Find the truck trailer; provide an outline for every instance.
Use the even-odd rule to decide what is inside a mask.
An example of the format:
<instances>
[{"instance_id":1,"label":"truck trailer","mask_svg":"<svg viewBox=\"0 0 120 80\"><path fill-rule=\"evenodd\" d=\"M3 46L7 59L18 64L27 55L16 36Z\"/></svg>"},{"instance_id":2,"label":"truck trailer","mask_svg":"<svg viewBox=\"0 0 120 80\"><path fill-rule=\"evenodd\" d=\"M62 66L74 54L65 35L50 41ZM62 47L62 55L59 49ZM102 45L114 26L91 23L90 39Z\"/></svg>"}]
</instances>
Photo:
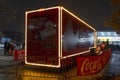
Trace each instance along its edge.
<instances>
[{"instance_id":1,"label":"truck trailer","mask_svg":"<svg viewBox=\"0 0 120 80\"><path fill-rule=\"evenodd\" d=\"M29 65L43 66L50 67L55 67L60 68L62 64L63 62L64 64L64 59L72 58L78 55L90 52L89 48L92 47L96 48L96 41L97 39L96 30L91 26L63 7L61 6L55 6L57 7L52 7L39 9L35 10L27 11L25 14L25 63ZM69 62L70 65L71 63L71 61L67 61Z\"/></svg>"}]
</instances>

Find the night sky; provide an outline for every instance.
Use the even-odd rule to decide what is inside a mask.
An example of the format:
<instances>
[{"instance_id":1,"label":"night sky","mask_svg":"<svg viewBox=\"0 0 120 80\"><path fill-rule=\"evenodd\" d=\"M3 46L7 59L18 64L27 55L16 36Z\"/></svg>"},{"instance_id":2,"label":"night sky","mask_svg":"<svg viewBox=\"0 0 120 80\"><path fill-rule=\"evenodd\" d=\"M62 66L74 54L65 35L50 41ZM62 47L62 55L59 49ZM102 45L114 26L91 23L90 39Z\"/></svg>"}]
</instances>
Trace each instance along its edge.
<instances>
[{"instance_id":1,"label":"night sky","mask_svg":"<svg viewBox=\"0 0 120 80\"><path fill-rule=\"evenodd\" d=\"M54 6L61 5L82 19L90 25L94 27L95 28L100 31L102 30L109 31L107 30L111 30L113 29L104 26L104 21L108 19L109 19L111 12L111 7L110 0L8 0L8 2L6 2L6 4L12 7L16 10L16 20L15 20L10 24L9 25L4 27L5 28L0 28L0 29L5 30L9 30L21 32L24 32L25 22L24 23L25 17L24 19L25 15L25 12L28 11L32 10L37 9L48 7Z\"/></svg>"}]
</instances>

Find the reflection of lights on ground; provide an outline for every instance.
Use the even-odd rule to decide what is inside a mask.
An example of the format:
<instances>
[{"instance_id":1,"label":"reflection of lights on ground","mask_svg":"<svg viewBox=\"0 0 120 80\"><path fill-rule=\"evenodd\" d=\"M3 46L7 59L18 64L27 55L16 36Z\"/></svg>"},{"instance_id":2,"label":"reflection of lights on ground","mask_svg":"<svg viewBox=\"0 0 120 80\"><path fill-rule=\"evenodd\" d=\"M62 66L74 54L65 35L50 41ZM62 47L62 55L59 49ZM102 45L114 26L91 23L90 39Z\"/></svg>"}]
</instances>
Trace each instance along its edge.
<instances>
[{"instance_id":1,"label":"reflection of lights on ground","mask_svg":"<svg viewBox=\"0 0 120 80\"><path fill-rule=\"evenodd\" d=\"M58 79L63 80L63 78L67 77L70 77L70 79L71 80L87 80L85 79L93 80L93 76L94 78L94 79L99 77L101 76L97 76L101 74L99 74L95 75L97 74L90 76L92 75L86 76L77 76L77 67L73 67L73 68L67 71L63 70L64 71L66 72L60 73L56 71L50 71L49 73L48 69L43 68L46 70L39 69L37 70L38 69L33 70L29 69L24 69L22 68L21 70L19 69L20 72L18 72L22 75L21 78L23 80L60 80ZM69 76L74 76L76 77L71 77ZM69 80L68 78L67 80Z\"/></svg>"},{"instance_id":2,"label":"reflection of lights on ground","mask_svg":"<svg viewBox=\"0 0 120 80\"><path fill-rule=\"evenodd\" d=\"M30 79L35 80L48 80L52 79L53 80L59 80L57 78L61 77L60 76L57 72L56 74L55 71L49 71L49 69L47 68L28 68L21 66L17 69L19 70L18 75L23 75L20 77L24 80L32 80Z\"/></svg>"}]
</instances>

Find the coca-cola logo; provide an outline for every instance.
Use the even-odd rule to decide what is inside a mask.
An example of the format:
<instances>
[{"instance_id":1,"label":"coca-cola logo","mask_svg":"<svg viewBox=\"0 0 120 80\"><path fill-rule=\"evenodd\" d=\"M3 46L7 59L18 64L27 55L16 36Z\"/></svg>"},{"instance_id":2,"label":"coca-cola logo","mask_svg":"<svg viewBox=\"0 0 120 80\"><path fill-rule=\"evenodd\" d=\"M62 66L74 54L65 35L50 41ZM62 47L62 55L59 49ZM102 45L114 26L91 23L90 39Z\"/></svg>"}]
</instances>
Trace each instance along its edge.
<instances>
[{"instance_id":1,"label":"coca-cola logo","mask_svg":"<svg viewBox=\"0 0 120 80\"><path fill-rule=\"evenodd\" d=\"M110 57L111 50L108 50L104 52L100 55L94 56L82 57L78 57L77 60L77 68L78 70L77 71L78 75L87 75L94 74L99 72L104 68L108 61Z\"/></svg>"},{"instance_id":2,"label":"coca-cola logo","mask_svg":"<svg viewBox=\"0 0 120 80\"><path fill-rule=\"evenodd\" d=\"M94 73L97 71L101 70L102 66L101 62L101 58L97 59L99 60L93 61L88 60L90 59L85 59L82 65L81 70L81 74L84 75Z\"/></svg>"}]
</instances>

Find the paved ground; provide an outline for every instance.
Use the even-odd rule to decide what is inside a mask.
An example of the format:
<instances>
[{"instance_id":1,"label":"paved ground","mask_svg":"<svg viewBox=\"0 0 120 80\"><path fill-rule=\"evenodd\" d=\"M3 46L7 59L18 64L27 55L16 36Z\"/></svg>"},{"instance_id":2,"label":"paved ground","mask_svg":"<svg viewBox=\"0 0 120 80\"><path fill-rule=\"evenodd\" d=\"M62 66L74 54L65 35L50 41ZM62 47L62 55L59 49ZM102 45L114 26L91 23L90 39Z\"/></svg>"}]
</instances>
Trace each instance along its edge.
<instances>
[{"instance_id":1,"label":"paved ground","mask_svg":"<svg viewBox=\"0 0 120 80\"><path fill-rule=\"evenodd\" d=\"M65 79L64 80L120 80L120 62L119 64L120 58L120 51L113 51L111 57L111 58L108 64L102 72L94 75L84 76L76 76L76 67L72 68L70 71L69 70L65 76L64 73L64 72L60 74L59 73L57 70L54 70L54 73L53 70L45 69L44 68L38 69L40 68L32 69L28 68L28 65L26 68L26 64L24 67L21 63L20 65L20 62L14 61L13 56L6 56L2 55L3 53L0 55L0 80L51 80L49 79L54 80L63 80L63 77L65 77ZM71 76L70 78L66 76ZM0 52L2 52L1 50ZM49 71L51 72L48 72Z\"/></svg>"},{"instance_id":2,"label":"paved ground","mask_svg":"<svg viewBox=\"0 0 120 80\"><path fill-rule=\"evenodd\" d=\"M109 74L108 75L110 74L110 76L119 76L120 74L120 51L114 51L112 55L111 59L109 63L108 70Z\"/></svg>"},{"instance_id":3,"label":"paved ground","mask_svg":"<svg viewBox=\"0 0 120 80\"><path fill-rule=\"evenodd\" d=\"M103 74L105 77L104 76L105 79L104 80L108 80L108 78L111 80L120 80L120 76L119 78L120 74L120 51L113 51L111 57L111 58L108 64L103 72L102 76ZM100 79L102 80L104 79Z\"/></svg>"}]
</instances>

